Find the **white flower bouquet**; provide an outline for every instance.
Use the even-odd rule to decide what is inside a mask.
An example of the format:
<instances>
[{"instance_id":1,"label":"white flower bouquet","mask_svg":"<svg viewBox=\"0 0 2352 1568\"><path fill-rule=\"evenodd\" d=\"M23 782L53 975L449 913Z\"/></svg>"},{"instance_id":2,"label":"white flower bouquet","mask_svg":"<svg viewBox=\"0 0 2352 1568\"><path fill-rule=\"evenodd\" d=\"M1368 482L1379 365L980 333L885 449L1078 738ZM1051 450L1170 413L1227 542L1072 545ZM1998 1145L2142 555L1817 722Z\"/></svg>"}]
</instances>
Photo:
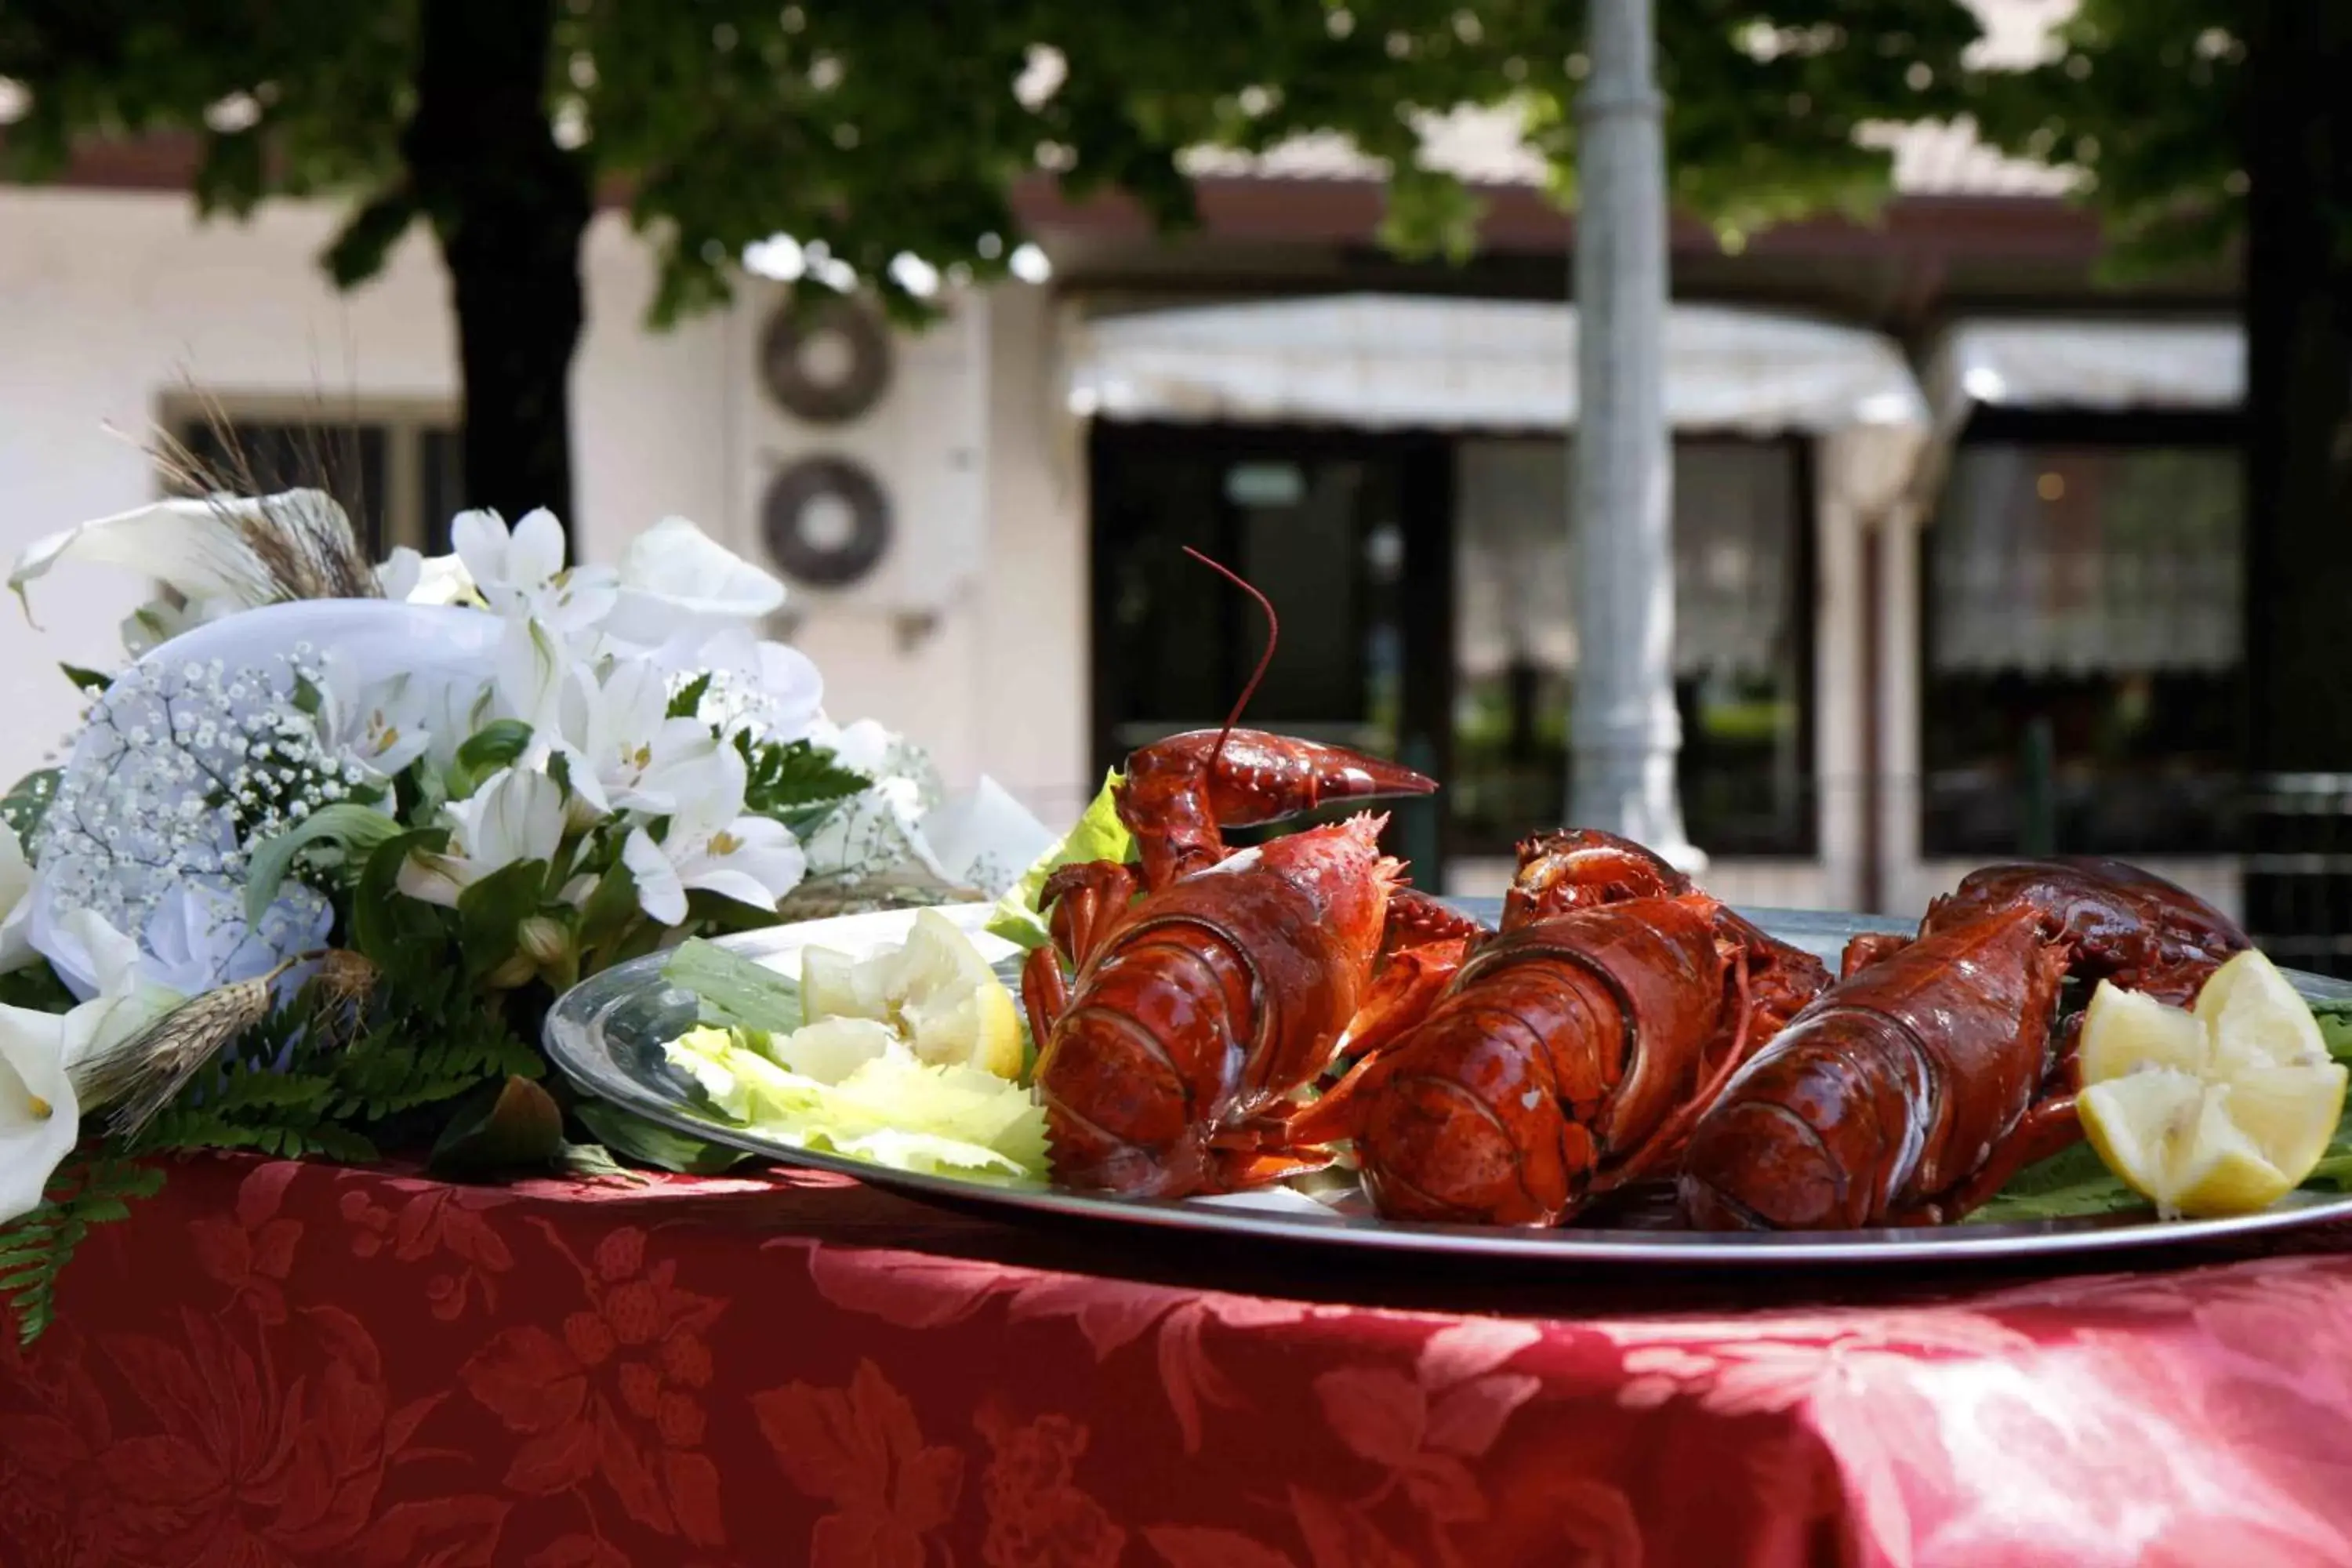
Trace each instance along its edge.
<instances>
[{"instance_id":1,"label":"white flower bouquet","mask_svg":"<svg viewBox=\"0 0 2352 1568\"><path fill-rule=\"evenodd\" d=\"M59 532L27 550L9 580L19 594L67 563L112 563L162 581L169 593L124 624L131 664L114 676L68 669L92 700L61 766L33 775L0 805L0 1282L28 1337L47 1321L50 1286L75 1237L163 1179L145 1154L213 1147L349 1158L429 1149L450 1170L611 1164L604 1148L567 1142L565 1109L539 1087L538 1022L555 994L594 970L695 937L865 907L997 897L1053 837L991 784L950 802L920 749L869 722L832 722L811 661L757 630L783 600L782 584L676 518L638 535L617 568L567 564L565 534L553 516L460 515L450 556L367 563L340 507L320 491L165 502ZM661 1163L671 1146L606 1106L577 1106L571 1118L616 1152Z\"/></svg>"}]
</instances>

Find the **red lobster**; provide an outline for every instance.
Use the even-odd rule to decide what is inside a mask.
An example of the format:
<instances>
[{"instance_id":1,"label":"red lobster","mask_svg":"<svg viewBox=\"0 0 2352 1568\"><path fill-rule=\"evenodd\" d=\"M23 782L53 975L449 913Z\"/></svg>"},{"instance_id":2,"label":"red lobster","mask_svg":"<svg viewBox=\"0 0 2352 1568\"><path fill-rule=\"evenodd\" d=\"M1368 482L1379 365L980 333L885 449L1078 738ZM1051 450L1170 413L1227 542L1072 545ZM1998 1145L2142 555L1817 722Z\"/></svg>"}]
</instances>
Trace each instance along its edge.
<instances>
[{"instance_id":1,"label":"red lobster","mask_svg":"<svg viewBox=\"0 0 2352 1568\"><path fill-rule=\"evenodd\" d=\"M1524 842L1500 933L1480 943L1433 999L1428 962L1391 966L1375 1004L1342 1047L1364 1060L1290 1129L1301 1142L1350 1138L1374 1206L1389 1217L1511 1225L1555 1225L1588 1200L1667 1165L1695 1121L1744 1057L1829 983L1820 962L1766 936L1642 847L1596 831L1549 834Z\"/></svg>"},{"instance_id":2,"label":"red lobster","mask_svg":"<svg viewBox=\"0 0 2352 1568\"><path fill-rule=\"evenodd\" d=\"M1165 1198L1255 1185L1322 1163L1294 1148L1286 1122L1295 1093L1328 1069L1337 1043L1366 997L1383 942L1416 944L1413 963L1445 967L1475 925L1397 886L1402 864L1379 853L1380 818L1360 816L1228 856L1219 828L1271 822L1334 800L1430 793L1437 786L1419 773L1351 752L1247 730L1192 731L1144 749L1131 757L1118 811L1139 844L1141 870L1105 860L1063 868L1048 879L1042 896L1055 945L1033 951L1023 973L1024 1000L1041 1054L1035 1079L1046 1110L1054 1175L1065 1186Z\"/></svg>"},{"instance_id":3,"label":"red lobster","mask_svg":"<svg viewBox=\"0 0 2352 1568\"><path fill-rule=\"evenodd\" d=\"M1691 1139L1678 1189L1685 1218L1702 1228L1838 1229L1950 1222L1991 1196L2024 1164L2058 1152L2080 1135L2065 1068L2076 1019L2053 1030L2060 984L2069 975L2104 979L2185 1005L2226 955L2251 944L2228 917L2166 880L2109 860L1988 866L1932 904L1916 938L1859 936L1847 947L1843 981L1804 1011L1736 1078Z\"/></svg>"}]
</instances>

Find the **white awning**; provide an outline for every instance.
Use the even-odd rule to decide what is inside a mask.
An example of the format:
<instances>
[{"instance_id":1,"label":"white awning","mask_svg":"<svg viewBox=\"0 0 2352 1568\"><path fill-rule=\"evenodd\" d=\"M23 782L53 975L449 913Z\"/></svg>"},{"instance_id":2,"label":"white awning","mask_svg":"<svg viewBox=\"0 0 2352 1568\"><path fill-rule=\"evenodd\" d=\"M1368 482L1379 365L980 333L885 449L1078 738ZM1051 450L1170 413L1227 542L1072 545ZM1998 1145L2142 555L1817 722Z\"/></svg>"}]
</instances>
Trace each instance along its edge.
<instances>
[{"instance_id":1,"label":"white awning","mask_svg":"<svg viewBox=\"0 0 2352 1568\"><path fill-rule=\"evenodd\" d=\"M2199 410L2236 408L2245 395L2245 346L2242 330L2235 321L2019 319L1964 321L1947 331L1930 359L1927 383L1940 422L1958 425L1975 405L2021 408L2117 410L2140 409Z\"/></svg>"},{"instance_id":2,"label":"white awning","mask_svg":"<svg viewBox=\"0 0 2352 1568\"><path fill-rule=\"evenodd\" d=\"M1068 363L1067 402L1073 414L1118 421L1274 423L1497 431L1564 431L1576 422L1576 310L1570 304L1355 295L1160 310L1096 319L1077 326ZM1675 305L1667 318L1665 389L1669 423L1682 431L1819 432L1857 425L1924 426L1927 402L1897 344L1876 332L1817 321L1722 307Z\"/></svg>"}]
</instances>

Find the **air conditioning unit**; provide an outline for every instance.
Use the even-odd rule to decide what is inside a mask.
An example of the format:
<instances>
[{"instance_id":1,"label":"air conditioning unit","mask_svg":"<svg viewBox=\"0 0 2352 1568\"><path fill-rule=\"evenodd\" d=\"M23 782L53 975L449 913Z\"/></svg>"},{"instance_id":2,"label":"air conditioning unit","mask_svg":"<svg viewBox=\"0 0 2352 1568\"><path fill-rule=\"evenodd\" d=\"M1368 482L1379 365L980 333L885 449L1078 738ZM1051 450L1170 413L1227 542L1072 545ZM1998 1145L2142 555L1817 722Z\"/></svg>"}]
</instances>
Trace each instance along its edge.
<instances>
[{"instance_id":1,"label":"air conditioning unit","mask_svg":"<svg viewBox=\"0 0 2352 1568\"><path fill-rule=\"evenodd\" d=\"M967 593L982 570L986 531L987 305L979 296L950 300L945 316L919 331L893 329L864 300L822 296L794 303L784 290L772 289L750 300L750 387L735 402L744 424L736 448L748 456L743 512L753 546L792 587L794 605L807 613L856 612L928 623Z\"/></svg>"}]
</instances>

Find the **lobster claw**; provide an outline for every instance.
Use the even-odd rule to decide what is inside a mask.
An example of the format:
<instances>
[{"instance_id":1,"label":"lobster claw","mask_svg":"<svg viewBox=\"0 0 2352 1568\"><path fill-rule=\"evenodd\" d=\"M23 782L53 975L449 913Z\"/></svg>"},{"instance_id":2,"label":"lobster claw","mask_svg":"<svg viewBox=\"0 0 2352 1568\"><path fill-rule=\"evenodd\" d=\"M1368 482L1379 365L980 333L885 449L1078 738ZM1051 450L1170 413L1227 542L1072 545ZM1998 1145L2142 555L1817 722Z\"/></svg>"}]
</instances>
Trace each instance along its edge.
<instances>
[{"instance_id":1,"label":"lobster claw","mask_svg":"<svg viewBox=\"0 0 2352 1568\"><path fill-rule=\"evenodd\" d=\"M1148 888L1158 888L1224 858L1221 829L1272 823L1334 802L1433 794L1437 783L1408 768L1351 750L1247 729L1192 731L1142 748L1130 755L1118 807L1121 819L1137 838Z\"/></svg>"}]
</instances>

